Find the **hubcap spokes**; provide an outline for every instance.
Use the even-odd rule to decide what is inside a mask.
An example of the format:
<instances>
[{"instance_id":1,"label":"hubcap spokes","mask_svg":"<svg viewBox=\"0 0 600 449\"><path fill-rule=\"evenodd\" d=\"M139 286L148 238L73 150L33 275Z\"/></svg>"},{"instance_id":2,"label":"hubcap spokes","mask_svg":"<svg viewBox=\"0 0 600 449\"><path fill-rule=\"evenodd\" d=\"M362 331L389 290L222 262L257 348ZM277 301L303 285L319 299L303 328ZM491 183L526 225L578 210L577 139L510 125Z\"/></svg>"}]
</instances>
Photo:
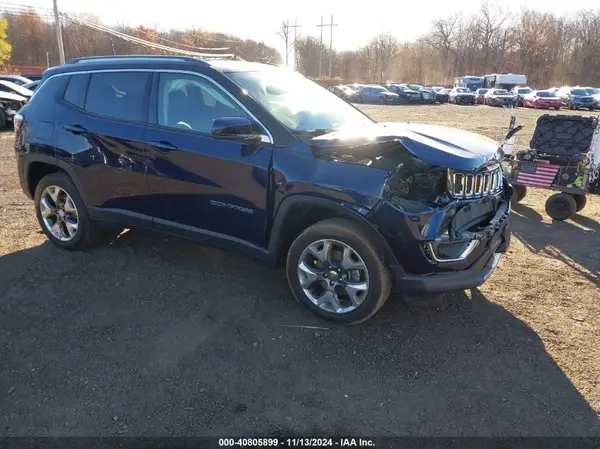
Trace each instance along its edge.
<instances>
[{"instance_id":1,"label":"hubcap spokes","mask_svg":"<svg viewBox=\"0 0 600 449\"><path fill-rule=\"evenodd\" d=\"M356 251L345 243L331 239L323 239L314 242L305 248L300 258L298 266L298 275L302 289L311 302L328 312L341 313L346 313L356 309L365 299L368 293L369 283L368 271L365 263Z\"/></svg>"},{"instance_id":2,"label":"hubcap spokes","mask_svg":"<svg viewBox=\"0 0 600 449\"><path fill-rule=\"evenodd\" d=\"M40 213L43 221L48 231L56 238L63 242L67 242L73 239L77 233L79 221L78 212L73 200L65 190L57 186L48 186L42 193L40 201Z\"/></svg>"}]
</instances>

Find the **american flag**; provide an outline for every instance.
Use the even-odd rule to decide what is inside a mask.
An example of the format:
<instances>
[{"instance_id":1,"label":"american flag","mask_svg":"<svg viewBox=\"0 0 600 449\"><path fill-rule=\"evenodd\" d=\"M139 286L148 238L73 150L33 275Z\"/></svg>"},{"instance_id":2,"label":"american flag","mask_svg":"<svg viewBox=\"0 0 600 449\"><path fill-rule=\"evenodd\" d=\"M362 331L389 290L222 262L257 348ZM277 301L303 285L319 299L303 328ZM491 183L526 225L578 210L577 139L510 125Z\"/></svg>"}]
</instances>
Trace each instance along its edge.
<instances>
[{"instance_id":1,"label":"american flag","mask_svg":"<svg viewBox=\"0 0 600 449\"><path fill-rule=\"evenodd\" d=\"M550 187L552 184L560 167L557 165L546 163L526 162L522 161L520 164L520 170L517 176L517 183L535 187Z\"/></svg>"}]
</instances>

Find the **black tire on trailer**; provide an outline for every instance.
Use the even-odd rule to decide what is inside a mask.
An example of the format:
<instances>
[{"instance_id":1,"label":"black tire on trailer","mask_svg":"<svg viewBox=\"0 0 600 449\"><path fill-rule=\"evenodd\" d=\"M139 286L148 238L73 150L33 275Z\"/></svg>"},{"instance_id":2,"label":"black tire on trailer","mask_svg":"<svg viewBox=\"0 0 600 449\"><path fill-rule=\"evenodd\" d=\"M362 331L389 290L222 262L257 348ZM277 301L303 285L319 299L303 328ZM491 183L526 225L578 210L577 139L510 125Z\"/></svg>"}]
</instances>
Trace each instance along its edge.
<instances>
[{"instance_id":1,"label":"black tire on trailer","mask_svg":"<svg viewBox=\"0 0 600 449\"><path fill-rule=\"evenodd\" d=\"M555 220L562 221L566 220L576 213L577 209L577 204L575 199L570 194L562 193L557 193L548 198L545 205L545 209L549 216Z\"/></svg>"},{"instance_id":2,"label":"black tire on trailer","mask_svg":"<svg viewBox=\"0 0 600 449\"><path fill-rule=\"evenodd\" d=\"M513 185L513 189L512 200L513 202L518 203L522 201L525 197L527 193L527 187L522 185Z\"/></svg>"},{"instance_id":3,"label":"black tire on trailer","mask_svg":"<svg viewBox=\"0 0 600 449\"><path fill-rule=\"evenodd\" d=\"M579 212L584 209L587 203L587 198L585 194L571 194L571 196L575 199L576 205L576 212Z\"/></svg>"}]
</instances>

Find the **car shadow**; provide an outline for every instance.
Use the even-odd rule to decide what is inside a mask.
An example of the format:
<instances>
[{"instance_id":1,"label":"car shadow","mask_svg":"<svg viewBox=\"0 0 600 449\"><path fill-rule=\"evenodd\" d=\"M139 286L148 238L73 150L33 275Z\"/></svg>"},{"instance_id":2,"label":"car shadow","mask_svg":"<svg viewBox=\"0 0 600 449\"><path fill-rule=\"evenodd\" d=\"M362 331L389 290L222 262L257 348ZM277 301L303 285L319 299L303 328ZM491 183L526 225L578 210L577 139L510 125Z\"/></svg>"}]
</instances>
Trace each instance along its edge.
<instances>
[{"instance_id":1,"label":"car shadow","mask_svg":"<svg viewBox=\"0 0 600 449\"><path fill-rule=\"evenodd\" d=\"M544 222L542 215L524 204L518 203L513 205L512 224L513 235L519 240L533 253L542 253L562 262L593 282L596 286L600 287L600 255L598 251L598 240L600 236L600 223L582 215L577 214L565 222L553 220L551 224Z\"/></svg>"},{"instance_id":2,"label":"car shadow","mask_svg":"<svg viewBox=\"0 0 600 449\"><path fill-rule=\"evenodd\" d=\"M133 230L94 250L72 253L60 250L48 243L0 257L0 390L3 396L0 426L4 435L52 436L169 435L305 435L528 436L600 436L598 416L545 349L542 341L524 322L476 290L442 296L438 301L409 307L391 299L374 318L358 326L339 326L317 319L291 298L283 270L274 270L246 258L179 239Z\"/></svg>"}]
</instances>

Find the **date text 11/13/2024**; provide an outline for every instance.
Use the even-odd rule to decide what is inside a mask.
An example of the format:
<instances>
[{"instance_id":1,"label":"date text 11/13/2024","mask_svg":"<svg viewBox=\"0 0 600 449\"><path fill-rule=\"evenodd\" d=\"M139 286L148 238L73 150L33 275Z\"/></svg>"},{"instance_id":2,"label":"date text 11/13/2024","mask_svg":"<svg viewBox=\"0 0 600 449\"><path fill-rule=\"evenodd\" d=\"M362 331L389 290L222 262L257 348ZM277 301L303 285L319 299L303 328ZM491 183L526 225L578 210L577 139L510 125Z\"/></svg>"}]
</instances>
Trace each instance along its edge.
<instances>
[{"instance_id":1,"label":"date text 11/13/2024","mask_svg":"<svg viewBox=\"0 0 600 449\"><path fill-rule=\"evenodd\" d=\"M323 447L374 447L375 445L372 439L358 438L267 438L220 438L218 443L220 447L284 447L288 448L295 447L306 447L310 448Z\"/></svg>"}]
</instances>

